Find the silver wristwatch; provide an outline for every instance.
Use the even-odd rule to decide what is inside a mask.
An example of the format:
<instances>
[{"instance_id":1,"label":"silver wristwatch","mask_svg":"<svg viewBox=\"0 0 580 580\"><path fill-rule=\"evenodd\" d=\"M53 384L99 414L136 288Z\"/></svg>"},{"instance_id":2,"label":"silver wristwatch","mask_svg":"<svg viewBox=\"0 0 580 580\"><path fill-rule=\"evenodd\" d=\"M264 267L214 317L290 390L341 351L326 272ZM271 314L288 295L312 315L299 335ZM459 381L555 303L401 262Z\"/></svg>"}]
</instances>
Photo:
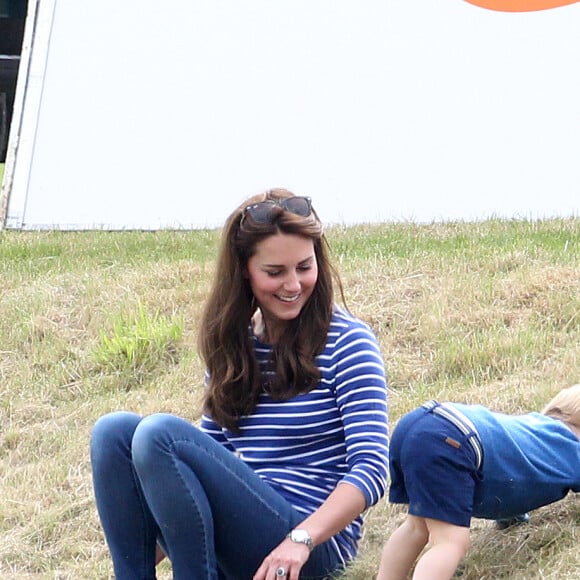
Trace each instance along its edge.
<instances>
[{"instance_id":1,"label":"silver wristwatch","mask_svg":"<svg viewBox=\"0 0 580 580\"><path fill-rule=\"evenodd\" d=\"M293 542L305 544L311 552L314 547L312 539L308 531L304 529L297 528L292 530L291 530L287 537Z\"/></svg>"}]
</instances>

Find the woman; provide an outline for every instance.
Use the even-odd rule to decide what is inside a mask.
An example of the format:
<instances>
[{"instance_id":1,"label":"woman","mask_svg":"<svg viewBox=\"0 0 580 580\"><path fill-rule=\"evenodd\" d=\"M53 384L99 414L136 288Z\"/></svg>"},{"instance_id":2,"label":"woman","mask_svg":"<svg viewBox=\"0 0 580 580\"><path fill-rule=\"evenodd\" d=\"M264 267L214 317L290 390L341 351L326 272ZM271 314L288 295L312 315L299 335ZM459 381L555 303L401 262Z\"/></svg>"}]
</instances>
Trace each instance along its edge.
<instances>
[{"instance_id":1,"label":"woman","mask_svg":"<svg viewBox=\"0 0 580 580\"><path fill-rule=\"evenodd\" d=\"M492 411L480 405L429 402L405 415L397 424L392 437L390 469L392 479L389 495L390 502L408 504L409 515L385 544L377 580L405 580L427 543L430 547L421 555L414 569L413 579L443 580L451 578L470 545L469 530L472 517L489 519L510 518L563 499L569 492L580 492L580 384L561 390L540 413L534 412L521 415L508 415Z\"/></svg>"},{"instance_id":2,"label":"woman","mask_svg":"<svg viewBox=\"0 0 580 580\"><path fill-rule=\"evenodd\" d=\"M98 420L91 436L91 455L96 502L118 579L154 578L157 542L171 561L175 579L223 579L325 578L341 570L356 556L364 511L384 495L388 470L387 395L384 365L376 338L368 326L334 304L333 284L343 291L329 261L323 227L309 199L278 189L249 199L231 214L224 227L215 280L201 321L200 351L207 367L204 412L199 428L180 418L164 414L142 417L129 413L113 413Z\"/></svg>"}]
</instances>

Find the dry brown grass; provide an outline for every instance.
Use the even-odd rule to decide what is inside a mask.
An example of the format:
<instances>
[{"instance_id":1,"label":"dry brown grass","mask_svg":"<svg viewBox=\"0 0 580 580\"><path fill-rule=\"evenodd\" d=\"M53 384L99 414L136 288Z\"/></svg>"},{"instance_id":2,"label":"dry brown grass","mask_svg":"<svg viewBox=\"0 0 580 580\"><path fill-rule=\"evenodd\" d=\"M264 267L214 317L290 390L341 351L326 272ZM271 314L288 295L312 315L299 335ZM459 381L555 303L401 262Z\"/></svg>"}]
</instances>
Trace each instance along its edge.
<instances>
[{"instance_id":1,"label":"dry brown grass","mask_svg":"<svg viewBox=\"0 0 580 580\"><path fill-rule=\"evenodd\" d=\"M203 367L194 349L199 315L213 269L217 232L32 233L0 232L0 577L5 578L108 578L111 568L94 505L88 458L88 438L94 419L113 409L131 409L143 413L167 411L198 420ZM329 239L346 288L349 308L372 325L378 336L389 373L391 420L393 426L403 413L429 398L479 402L510 413L538 409L559 388L579 381L580 313L579 219L527 223L491 221L480 224L389 225L329 229ZM530 525L500 533L488 522L476 521L473 528L473 547L458 575L467 580L495 578L576 578L579 568L580 505L576 495L536 512ZM177 313L183 317L184 332L177 349L177 361L163 360L138 384L97 368L92 357L100 335L121 314L134 311L140 305L169 317ZM350 580L370 580L376 571L382 544L404 515L402 511L384 501L369 512L361 557L345 576ZM160 577L170 578L169 564L163 564Z\"/></svg>"}]
</instances>

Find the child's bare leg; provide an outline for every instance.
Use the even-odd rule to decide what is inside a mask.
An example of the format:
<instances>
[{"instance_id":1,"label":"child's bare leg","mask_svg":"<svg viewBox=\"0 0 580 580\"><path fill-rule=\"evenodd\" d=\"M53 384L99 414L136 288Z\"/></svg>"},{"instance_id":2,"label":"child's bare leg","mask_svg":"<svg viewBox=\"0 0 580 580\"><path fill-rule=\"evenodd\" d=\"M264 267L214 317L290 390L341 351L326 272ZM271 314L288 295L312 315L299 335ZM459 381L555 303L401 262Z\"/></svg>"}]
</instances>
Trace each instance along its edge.
<instances>
[{"instance_id":1,"label":"child's bare leg","mask_svg":"<svg viewBox=\"0 0 580 580\"><path fill-rule=\"evenodd\" d=\"M426 544L428 539L428 529L424 519L412 515L408 515L406 520L393 533L386 542L383 549L377 580L402 580L406 578L417 557L420 553Z\"/></svg>"},{"instance_id":2,"label":"child's bare leg","mask_svg":"<svg viewBox=\"0 0 580 580\"><path fill-rule=\"evenodd\" d=\"M425 522L429 532L430 547L420 558L414 571L413 580L448 580L452 577L460 562L467 552L470 544L470 537L469 528L460 526L437 520L425 518Z\"/></svg>"}]
</instances>

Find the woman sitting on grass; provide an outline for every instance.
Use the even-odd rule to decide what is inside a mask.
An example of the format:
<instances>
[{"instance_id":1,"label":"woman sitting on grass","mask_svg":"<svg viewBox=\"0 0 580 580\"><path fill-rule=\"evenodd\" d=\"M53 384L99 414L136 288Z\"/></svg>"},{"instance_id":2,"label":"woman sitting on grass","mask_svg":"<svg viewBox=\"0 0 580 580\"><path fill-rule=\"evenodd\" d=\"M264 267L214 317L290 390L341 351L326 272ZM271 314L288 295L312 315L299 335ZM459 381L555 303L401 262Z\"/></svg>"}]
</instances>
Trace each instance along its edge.
<instances>
[{"instance_id":1,"label":"woman sitting on grass","mask_svg":"<svg viewBox=\"0 0 580 580\"><path fill-rule=\"evenodd\" d=\"M571 491L580 493L580 384L561 390L540 413L534 412L522 415L507 415L491 411L479 405L429 402L402 417L393 431L390 452L391 485L388 499L393 503L409 504L406 521L390 537L384 547L377 580L392 580L405 579L425 546L429 543L429 549L418 559L412 579L442 580L451 578L470 545L469 529L471 518L507 519L562 499Z\"/></svg>"},{"instance_id":2,"label":"woman sitting on grass","mask_svg":"<svg viewBox=\"0 0 580 580\"><path fill-rule=\"evenodd\" d=\"M273 190L249 199L232 213L225 224L215 278L200 326L200 350L207 367L204 413L200 427L173 415L157 414L146 417L122 411L99 418L92 432L91 455L96 502L118 580L155 578L156 544L170 557L175 579L279 580L283 578L325 578L344 568L356 555L362 527L362 513L384 495L388 471L387 393L384 364L377 340L369 326L334 304L333 280L341 287L329 260L323 228L308 198L296 196L285 190Z\"/></svg>"}]
</instances>

